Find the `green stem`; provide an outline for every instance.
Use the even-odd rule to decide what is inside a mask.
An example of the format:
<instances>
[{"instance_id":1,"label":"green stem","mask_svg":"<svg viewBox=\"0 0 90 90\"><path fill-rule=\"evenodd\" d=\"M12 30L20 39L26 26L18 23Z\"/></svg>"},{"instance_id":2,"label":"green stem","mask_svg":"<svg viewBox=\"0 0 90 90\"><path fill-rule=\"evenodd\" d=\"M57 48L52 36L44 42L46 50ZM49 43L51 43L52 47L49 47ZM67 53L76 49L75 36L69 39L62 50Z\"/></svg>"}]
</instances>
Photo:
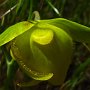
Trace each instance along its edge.
<instances>
[{"instance_id":1,"label":"green stem","mask_svg":"<svg viewBox=\"0 0 90 90\"><path fill-rule=\"evenodd\" d=\"M5 83L4 90L9 90L13 88L13 81L15 73L18 67L16 61L14 60L10 60L12 61L7 62L7 77Z\"/></svg>"},{"instance_id":2,"label":"green stem","mask_svg":"<svg viewBox=\"0 0 90 90\"><path fill-rule=\"evenodd\" d=\"M2 48L4 54L5 60L6 58L7 70L7 75L4 85L4 90L10 90L11 89L12 90L13 86L13 82L14 76L16 72L17 68L18 70L18 65L15 60L13 60L9 54L4 46Z\"/></svg>"}]
</instances>

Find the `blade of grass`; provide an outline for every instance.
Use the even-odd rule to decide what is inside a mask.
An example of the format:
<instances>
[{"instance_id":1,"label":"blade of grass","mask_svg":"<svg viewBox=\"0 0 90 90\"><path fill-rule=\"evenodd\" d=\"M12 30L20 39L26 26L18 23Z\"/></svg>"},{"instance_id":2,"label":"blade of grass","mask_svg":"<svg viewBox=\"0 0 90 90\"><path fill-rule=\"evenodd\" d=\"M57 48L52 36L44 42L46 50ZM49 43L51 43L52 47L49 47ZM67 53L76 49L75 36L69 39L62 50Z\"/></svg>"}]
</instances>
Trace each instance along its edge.
<instances>
[{"instance_id":1,"label":"blade of grass","mask_svg":"<svg viewBox=\"0 0 90 90\"><path fill-rule=\"evenodd\" d=\"M14 9L16 8L17 4L11 8L7 11L1 16L0 15L0 19L4 17Z\"/></svg>"},{"instance_id":2,"label":"blade of grass","mask_svg":"<svg viewBox=\"0 0 90 90\"><path fill-rule=\"evenodd\" d=\"M16 14L17 14L23 2L23 0L19 0L17 6L16 10Z\"/></svg>"},{"instance_id":3,"label":"blade of grass","mask_svg":"<svg viewBox=\"0 0 90 90\"><path fill-rule=\"evenodd\" d=\"M58 16L62 16L61 15L57 8L48 0L45 1L48 3L48 4L54 11Z\"/></svg>"},{"instance_id":4,"label":"blade of grass","mask_svg":"<svg viewBox=\"0 0 90 90\"><path fill-rule=\"evenodd\" d=\"M29 13L28 20L31 20L32 19L32 15L33 5L33 0L30 0L30 8Z\"/></svg>"}]
</instances>

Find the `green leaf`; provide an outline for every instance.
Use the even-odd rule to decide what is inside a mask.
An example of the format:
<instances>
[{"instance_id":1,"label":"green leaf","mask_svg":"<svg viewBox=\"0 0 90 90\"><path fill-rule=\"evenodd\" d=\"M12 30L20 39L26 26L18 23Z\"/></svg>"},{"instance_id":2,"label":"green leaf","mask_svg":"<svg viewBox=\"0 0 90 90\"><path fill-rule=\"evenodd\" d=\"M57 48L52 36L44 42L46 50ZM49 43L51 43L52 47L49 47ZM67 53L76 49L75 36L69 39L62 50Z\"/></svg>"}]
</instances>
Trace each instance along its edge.
<instances>
[{"instance_id":1,"label":"green leaf","mask_svg":"<svg viewBox=\"0 0 90 90\"><path fill-rule=\"evenodd\" d=\"M1 35L0 33L0 46L4 45L5 44L14 39L14 38L28 30L34 26L34 24L27 21L22 21L24 22L20 22L16 24L11 26L5 30Z\"/></svg>"},{"instance_id":2,"label":"green leaf","mask_svg":"<svg viewBox=\"0 0 90 90\"><path fill-rule=\"evenodd\" d=\"M80 42L83 42L90 43L90 28L85 26L72 21L62 18L55 18L57 19L45 20L38 21L40 22L47 23L55 26L62 29L66 32L71 36L73 40Z\"/></svg>"}]
</instances>

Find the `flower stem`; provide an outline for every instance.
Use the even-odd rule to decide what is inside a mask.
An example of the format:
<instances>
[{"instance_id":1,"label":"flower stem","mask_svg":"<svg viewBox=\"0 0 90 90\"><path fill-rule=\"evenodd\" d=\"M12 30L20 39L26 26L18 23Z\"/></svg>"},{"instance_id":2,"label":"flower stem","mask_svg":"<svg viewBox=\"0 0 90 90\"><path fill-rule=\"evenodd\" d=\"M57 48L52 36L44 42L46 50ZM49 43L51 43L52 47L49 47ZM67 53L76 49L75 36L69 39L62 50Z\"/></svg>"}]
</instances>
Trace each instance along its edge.
<instances>
[{"instance_id":1,"label":"flower stem","mask_svg":"<svg viewBox=\"0 0 90 90\"><path fill-rule=\"evenodd\" d=\"M10 60L12 61L8 61L7 64L7 77L5 81L5 83L4 90L9 90L13 88L13 81L15 73L18 67L18 66L15 60Z\"/></svg>"}]
</instances>

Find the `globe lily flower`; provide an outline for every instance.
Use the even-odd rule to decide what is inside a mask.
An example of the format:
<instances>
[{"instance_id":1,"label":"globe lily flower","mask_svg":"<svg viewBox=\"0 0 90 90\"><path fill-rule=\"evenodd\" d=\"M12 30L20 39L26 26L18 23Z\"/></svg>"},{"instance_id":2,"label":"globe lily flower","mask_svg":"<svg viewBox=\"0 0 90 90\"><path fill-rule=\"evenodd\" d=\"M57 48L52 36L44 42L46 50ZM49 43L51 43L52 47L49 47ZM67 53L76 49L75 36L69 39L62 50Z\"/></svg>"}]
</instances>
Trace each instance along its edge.
<instances>
[{"instance_id":1,"label":"globe lily flower","mask_svg":"<svg viewBox=\"0 0 90 90\"><path fill-rule=\"evenodd\" d=\"M32 78L37 81L43 81L48 80L48 82L54 85L59 85L63 83L65 79L68 69L72 59L73 45L73 40L77 41L82 42L90 43L90 41L88 38L88 34L90 37L90 28L87 27L71 21L61 18L56 18L58 19L44 20L39 20L31 22L25 21L18 23L10 27L3 32L0 36L0 46L1 46L7 43L8 44L10 45L10 52L13 59L18 63L20 67L26 74ZM84 34L87 37L83 37Z\"/></svg>"}]
</instances>

